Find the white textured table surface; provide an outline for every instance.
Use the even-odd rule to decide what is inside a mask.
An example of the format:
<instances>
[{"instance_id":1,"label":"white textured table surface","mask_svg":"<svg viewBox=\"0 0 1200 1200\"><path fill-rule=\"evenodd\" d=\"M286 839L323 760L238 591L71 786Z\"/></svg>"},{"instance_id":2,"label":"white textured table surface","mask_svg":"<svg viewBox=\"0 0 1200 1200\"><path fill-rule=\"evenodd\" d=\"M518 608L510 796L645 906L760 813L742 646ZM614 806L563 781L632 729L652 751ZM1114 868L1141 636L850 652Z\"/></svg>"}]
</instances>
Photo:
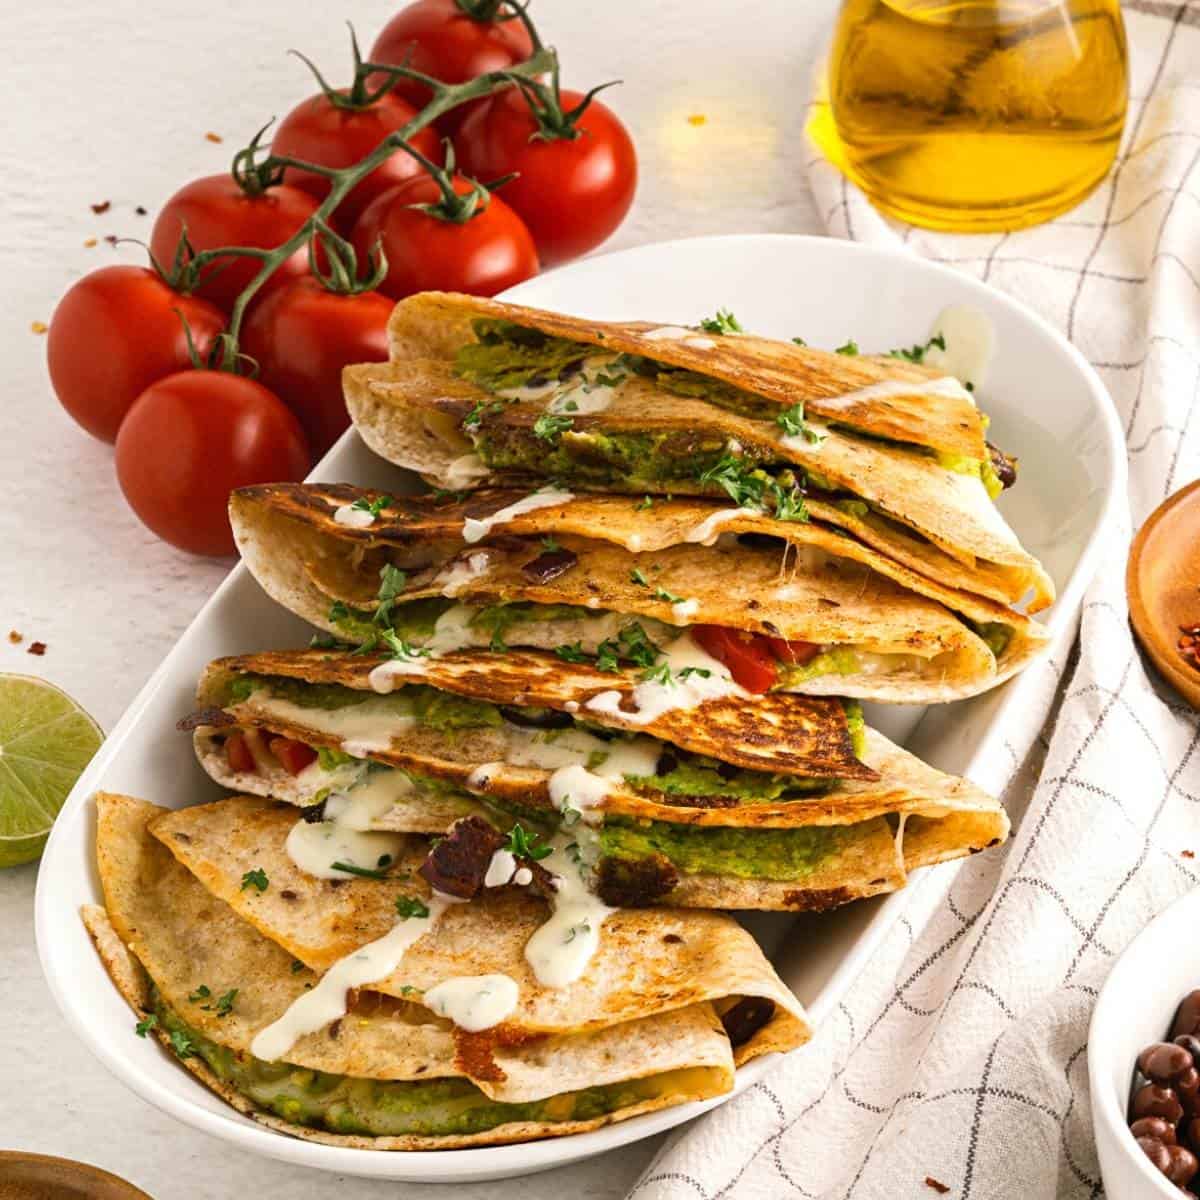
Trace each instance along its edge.
<instances>
[{"instance_id":1,"label":"white textured table surface","mask_svg":"<svg viewBox=\"0 0 1200 1200\"><path fill-rule=\"evenodd\" d=\"M147 236L158 204L187 179L223 169L242 138L313 90L305 69L284 51L301 48L339 81L349 54L341 18L353 19L366 47L397 5L371 0L324 6L277 0L211 0L206 4L62 1L19 8L5 0L8 16L4 72L7 95L16 99L0 150L0 350L9 378L0 409L0 670L40 674L69 690L107 730L113 724L231 564L190 558L156 541L127 510L113 476L111 448L86 436L62 413L51 394L44 365L45 340L31 332L31 322L48 320L61 291L86 271L136 253L82 245L91 235ZM535 8L545 37L563 55L565 84L584 87L611 77L626 81L606 97L632 129L642 158L637 204L610 247L719 232L819 232L805 177L802 120L811 66L835 0L610 0L604 5L538 0ZM317 1194L331 1179L234 1151L156 1112L114 1081L65 1028L43 982L33 941L32 906L36 867L0 873L0 1146L83 1159L127 1177L160 1200L254 1195L261 1200ZM648 1141L583 1165L535 1177L521 1185L528 1200L559 1196L618 1197L648 1161L657 1143ZM364 1198L420 1191L417 1187L340 1180L339 1195ZM462 1200L496 1195L500 1184L455 1188ZM34 638L49 646L42 659L25 652ZM88 206L106 199L113 207L97 217ZM16 647L4 636L11 627L26 636ZM225 136L221 146L204 140L209 129ZM692 112L707 115L703 127L687 123Z\"/></svg>"}]
</instances>

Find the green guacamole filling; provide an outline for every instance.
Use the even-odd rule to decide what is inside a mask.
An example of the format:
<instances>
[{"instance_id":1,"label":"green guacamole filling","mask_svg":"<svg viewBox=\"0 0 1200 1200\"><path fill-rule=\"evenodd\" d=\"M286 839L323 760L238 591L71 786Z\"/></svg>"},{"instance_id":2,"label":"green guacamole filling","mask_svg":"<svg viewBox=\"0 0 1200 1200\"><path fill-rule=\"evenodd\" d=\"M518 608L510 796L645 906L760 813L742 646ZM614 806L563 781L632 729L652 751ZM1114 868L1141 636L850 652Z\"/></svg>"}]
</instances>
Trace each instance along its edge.
<instances>
[{"instance_id":1,"label":"green guacamole filling","mask_svg":"<svg viewBox=\"0 0 1200 1200\"><path fill-rule=\"evenodd\" d=\"M826 675L847 675L856 673L860 669L861 661L856 651L845 647L833 647L820 653L803 665L791 664L779 664L779 686L784 689L792 688L811 679Z\"/></svg>"},{"instance_id":2,"label":"green guacamole filling","mask_svg":"<svg viewBox=\"0 0 1200 1200\"><path fill-rule=\"evenodd\" d=\"M978 635L986 644L996 658L1000 659L1008 647L1014 635L1015 631L1011 625L999 622L985 622L979 623L971 622L972 627Z\"/></svg>"},{"instance_id":3,"label":"green guacamole filling","mask_svg":"<svg viewBox=\"0 0 1200 1200\"><path fill-rule=\"evenodd\" d=\"M197 1033L156 995L155 1010L160 1026L171 1036L181 1057L198 1056L222 1082L230 1085L257 1106L289 1122L334 1133L373 1136L443 1136L482 1133L513 1122L559 1123L592 1119L671 1092L684 1072L667 1072L637 1080L579 1090L525 1103L507 1103L490 1099L467 1079L453 1078L406 1081L363 1079L311 1070L283 1062L270 1063L219 1045Z\"/></svg>"},{"instance_id":4,"label":"green guacamole filling","mask_svg":"<svg viewBox=\"0 0 1200 1200\"><path fill-rule=\"evenodd\" d=\"M768 829L677 825L656 821L641 823L609 818L598 834L602 855L634 860L661 853L685 874L716 874L744 878L799 882L857 837L856 826L807 826L784 829Z\"/></svg>"}]
</instances>

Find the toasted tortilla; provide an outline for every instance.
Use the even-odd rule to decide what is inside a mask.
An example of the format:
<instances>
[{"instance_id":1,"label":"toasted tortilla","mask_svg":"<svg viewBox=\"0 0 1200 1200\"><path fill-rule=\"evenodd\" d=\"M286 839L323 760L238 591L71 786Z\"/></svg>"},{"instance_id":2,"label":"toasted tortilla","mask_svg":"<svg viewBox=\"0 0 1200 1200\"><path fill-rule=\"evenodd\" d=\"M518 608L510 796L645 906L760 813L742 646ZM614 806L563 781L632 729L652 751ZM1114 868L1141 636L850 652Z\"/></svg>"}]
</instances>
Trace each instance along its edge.
<instances>
[{"instance_id":1,"label":"toasted tortilla","mask_svg":"<svg viewBox=\"0 0 1200 1200\"><path fill-rule=\"evenodd\" d=\"M458 696L504 706L542 708L583 716L590 722L614 730L644 734L679 747L747 769L812 777L874 779L874 773L856 758L842 705L838 700L778 693L754 697L727 696L709 700L694 708L673 708L642 722L624 714L627 707L633 709L640 676L635 668L606 673L584 663L563 662L551 654L514 650L501 655L478 651L462 651L439 657L418 658L407 662L395 685L424 684ZM315 683L332 683L372 695L371 671L390 660L384 655L312 649L238 656L215 661L207 670L199 692L207 696L219 695L225 683L239 674L273 675ZM620 711L587 709L589 699L614 692L622 697ZM461 730L454 737L465 744L480 731ZM423 731L407 730L406 739L414 745Z\"/></svg>"},{"instance_id":2,"label":"toasted tortilla","mask_svg":"<svg viewBox=\"0 0 1200 1200\"><path fill-rule=\"evenodd\" d=\"M521 888L511 886L449 909L434 930L415 943L392 974L370 985L369 992L404 999L422 994L445 978L503 973L517 981L521 995L515 1012L485 1040L497 1046L518 1047L533 1036L581 1034L709 1003L725 1007L731 998L762 997L776 1004L772 1018L735 1052L736 1062L801 1044L809 1033L801 1006L774 973L754 939L727 915L668 909L618 910L605 920L597 950L579 981L561 989L541 986L524 959L524 946L548 916L548 904ZM297 816L293 809L254 797L236 797L186 809L160 811L148 829L208 890L288 954L318 973L395 926L397 893L427 898L431 892L423 878L398 861L383 879L318 880L296 868L284 845ZM261 868L272 882L264 892L241 887L245 871Z\"/></svg>"},{"instance_id":3,"label":"toasted tortilla","mask_svg":"<svg viewBox=\"0 0 1200 1200\"><path fill-rule=\"evenodd\" d=\"M788 830L816 826L837 830L839 835L811 870L794 880L682 873L667 902L684 906L771 909L805 909L826 907L901 887L909 870L994 846L1008 835L1009 821L1000 804L967 780L943 774L868 728L862 760L878 778L837 783L821 794L787 800L738 802L708 807L701 800L637 789L620 780L607 780L607 796L597 805L607 817L711 828ZM452 785L450 790L418 784L378 821L378 828L409 832L439 833L470 810L470 795L554 817L549 770L502 761L503 749L483 731L440 734L435 730L402 729L389 739L382 727L371 749L352 747L366 759ZM291 709L283 716L255 694L226 710L241 728L260 728L310 744L338 749L346 745L318 707ZM228 787L279 796L274 783L283 772L266 770L250 774L232 772L220 742L224 730L201 728L195 734L196 753L205 770ZM219 705L236 670L225 660L212 665L199 688L201 706ZM288 795L294 804L314 803L318 790L337 784L318 773L307 780L308 795Z\"/></svg>"},{"instance_id":4,"label":"toasted tortilla","mask_svg":"<svg viewBox=\"0 0 1200 1200\"><path fill-rule=\"evenodd\" d=\"M1021 671L1046 645L1048 633L1029 617L971 592L946 587L885 556L860 540L821 523L781 522L756 511L698 498L663 500L642 508L623 497L583 494L518 513L491 526L487 538L467 544L463 537L466 522L487 521L530 495L513 489L486 489L463 498L393 497L368 527L352 529L334 519L340 508L376 497L345 485L274 484L242 489L231 495L230 516L242 558L269 595L306 620L344 639L347 633L328 617L332 600L373 610L383 563L405 567L409 582L399 601L451 594L458 602L483 605L515 601L595 607L675 625L714 624L819 644L855 645L868 652L913 655L924 662L883 674L865 671L818 676L795 685L797 691L888 701L938 702L975 694ZM540 582L526 568L543 553L542 537L548 537L577 556L571 569ZM541 635L540 648L577 640L560 623L548 621L522 627L520 636ZM1013 631L998 658L957 614L978 625L1001 624ZM459 563L482 552L487 554L487 569L460 579ZM736 534L767 535L780 541L758 547L736 543ZM633 583L635 568L656 585L654 590ZM687 617L664 594L687 597Z\"/></svg>"},{"instance_id":5,"label":"toasted tortilla","mask_svg":"<svg viewBox=\"0 0 1200 1200\"><path fill-rule=\"evenodd\" d=\"M877 506L882 513L918 532L923 542L902 531L892 535L885 519L872 520L874 545L885 550L893 535L900 543L904 562L951 586L987 587L994 598L1016 604L1032 590L1031 612L1053 601L1053 584L1036 559L1025 551L996 509L979 479L942 467L935 458L877 439L900 437L921 446L982 460L980 415L970 402L932 395L876 397L853 407L857 433L835 425L817 445L796 437L785 444L775 420L744 417L704 401L666 391L652 380L637 378L624 382L605 411L576 416L568 440L606 433L652 433L669 437L689 453L713 455L730 446L761 461L798 464ZM712 348L697 352L685 339L646 340L644 325L619 326L611 338L598 323L534 312L526 323L526 310L467 297L426 295L403 300L393 315L393 363L348 367L343 378L347 401L357 428L376 452L443 487L460 488L504 479L481 463L461 423L489 394L455 374L454 352L475 338L469 323L478 316L500 316L611 351L626 350L726 380L758 396L774 396L783 407L802 399L810 412L819 413L820 398L805 398L815 375L829 374L829 387L845 395L848 372L884 377L929 378L910 364L849 359L742 336L708 338ZM494 423L527 434L544 407L540 400L521 400L483 417L482 426ZM716 485L674 478L658 491L721 494ZM779 348L769 372L760 372L762 346ZM827 396L825 406L843 423L851 410ZM843 525L836 505L826 518ZM620 490L622 484L608 481L599 490ZM797 373L794 391L786 391L792 369ZM913 562L913 545L924 552ZM946 558L958 566L947 574Z\"/></svg>"},{"instance_id":6,"label":"toasted tortilla","mask_svg":"<svg viewBox=\"0 0 1200 1200\"><path fill-rule=\"evenodd\" d=\"M659 1093L590 1121L512 1122L466 1136L359 1137L354 1143L377 1149L453 1148L571 1133L661 1107L727 1091L732 1084L733 1054L711 1003L700 1002L584 1033L510 1040L463 1035L415 1001L398 1001L360 992L350 1016L331 1030L304 1036L288 1055L297 1066L366 1080L468 1079L485 1096L503 1103L525 1104L585 1088L661 1076ZM240 1056L248 1054L255 1030L273 1020L318 977L215 897L148 832L168 811L123 796L98 796L98 854L106 907L85 906L82 917L117 988L139 1016L153 1010L152 984L160 1000L200 1036ZM241 1111L260 1118L265 1115L198 1057L187 1057L183 1064ZM789 1011L768 1022L764 1046L808 1036L803 1017ZM197 977L238 982L232 1008L223 1015L198 992ZM273 1118L267 1122L299 1136L332 1135ZM482 931L489 924L486 905L470 906L471 918ZM777 980L766 985L773 1003L777 991L796 1012L799 1007ZM312 906L316 895L297 896L291 903ZM452 955L442 962L442 975L450 976ZM436 971L437 949L424 951ZM469 924L460 922L463 937L473 935ZM170 1046L165 1029L154 1030Z\"/></svg>"}]
</instances>

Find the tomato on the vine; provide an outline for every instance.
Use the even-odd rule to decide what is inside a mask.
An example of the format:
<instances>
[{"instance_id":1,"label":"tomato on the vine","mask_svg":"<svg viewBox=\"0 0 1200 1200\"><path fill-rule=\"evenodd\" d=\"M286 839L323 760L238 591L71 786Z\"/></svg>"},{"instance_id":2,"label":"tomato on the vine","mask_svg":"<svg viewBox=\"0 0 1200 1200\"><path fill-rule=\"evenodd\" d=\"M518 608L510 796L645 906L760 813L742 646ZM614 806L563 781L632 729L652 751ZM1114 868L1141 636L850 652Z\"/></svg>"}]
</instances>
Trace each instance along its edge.
<instances>
[{"instance_id":1,"label":"tomato on the vine","mask_svg":"<svg viewBox=\"0 0 1200 1200\"><path fill-rule=\"evenodd\" d=\"M406 66L446 83L463 83L487 72L507 69L529 58L533 52L532 40L523 22L500 0L416 0L397 13L378 35L369 58L379 64ZM415 80L399 79L394 90L419 108L431 98L429 88ZM474 101L450 112L439 123L445 132L452 133L479 101Z\"/></svg>"},{"instance_id":2,"label":"tomato on the vine","mask_svg":"<svg viewBox=\"0 0 1200 1200\"><path fill-rule=\"evenodd\" d=\"M532 236L523 222L499 196L491 195L474 181L455 174L449 179L455 195L476 200L457 216L438 215L435 210L446 204L445 192L437 180L426 175L382 194L365 210L354 229L351 239L359 259L364 259L380 241L387 263L387 276L377 289L395 300L425 290L460 291L489 297L538 273L539 262Z\"/></svg>"},{"instance_id":3,"label":"tomato on the vine","mask_svg":"<svg viewBox=\"0 0 1200 1200\"><path fill-rule=\"evenodd\" d=\"M191 366L185 319L196 351L203 361L224 326L226 316L216 306L198 297L177 292L155 270L129 265L113 265L91 272L72 286L59 303L49 325L47 348L50 377L58 399L73 419L92 435L113 442L121 424L137 397L153 382Z\"/></svg>"},{"instance_id":4,"label":"tomato on the vine","mask_svg":"<svg viewBox=\"0 0 1200 1200\"><path fill-rule=\"evenodd\" d=\"M251 307L241 332L241 350L259 364L259 381L281 398L301 421L315 459L322 456L349 424L341 383L342 367L351 363L388 360L387 325L393 306L391 300L373 291L338 295L313 278L304 278L276 290Z\"/></svg>"},{"instance_id":5,"label":"tomato on the vine","mask_svg":"<svg viewBox=\"0 0 1200 1200\"><path fill-rule=\"evenodd\" d=\"M764 636L714 625L695 625L689 630L694 640L704 651L723 664L729 671L735 683L754 694L766 693L775 683L777 678L777 664Z\"/></svg>"},{"instance_id":6,"label":"tomato on the vine","mask_svg":"<svg viewBox=\"0 0 1200 1200\"><path fill-rule=\"evenodd\" d=\"M167 201L154 223L149 249L160 263L171 262L183 230L195 252L225 247L240 246L271 250L287 241L318 207L318 201L302 188L281 184L249 192L230 174L203 177L186 184ZM195 292L228 312L262 265L254 258L230 258L214 264L204 272ZM309 272L308 249L304 245L279 266L267 283L269 288Z\"/></svg>"},{"instance_id":7,"label":"tomato on the vine","mask_svg":"<svg viewBox=\"0 0 1200 1200\"><path fill-rule=\"evenodd\" d=\"M610 108L588 94L532 83L499 92L466 117L455 141L463 171L476 178L492 179L513 171L517 177L504 186L504 198L529 226L544 266L580 256L606 240L620 224L631 205L637 184L637 160L631 136Z\"/></svg>"},{"instance_id":8,"label":"tomato on the vine","mask_svg":"<svg viewBox=\"0 0 1200 1200\"><path fill-rule=\"evenodd\" d=\"M230 490L251 484L299 480L308 472L309 450L300 423L280 399L262 385L250 379L215 370L187 370L152 383L135 401L117 435L115 460L118 479L126 499L142 522L161 538L182 549L202 555L231 555L235 548L227 511Z\"/></svg>"},{"instance_id":9,"label":"tomato on the vine","mask_svg":"<svg viewBox=\"0 0 1200 1200\"><path fill-rule=\"evenodd\" d=\"M362 61L356 38L352 35L355 79L349 88L330 88L314 65L309 64L323 90L298 104L283 120L273 138L272 153L339 169L354 165L373 151L388 135L404 127L419 111L397 91L389 90L387 79L372 84ZM398 150L361 181L340 202L334 215L339 228L349 230L362 211L376 196L422 172L421 163L403 150ZM284 183L303 189L321 202L330 192L331 180L318 173L289 166L284 173ZM422 128L406 140L431 161L442 162L441 141L432 127Z\"/></svg>"}]
</instances>

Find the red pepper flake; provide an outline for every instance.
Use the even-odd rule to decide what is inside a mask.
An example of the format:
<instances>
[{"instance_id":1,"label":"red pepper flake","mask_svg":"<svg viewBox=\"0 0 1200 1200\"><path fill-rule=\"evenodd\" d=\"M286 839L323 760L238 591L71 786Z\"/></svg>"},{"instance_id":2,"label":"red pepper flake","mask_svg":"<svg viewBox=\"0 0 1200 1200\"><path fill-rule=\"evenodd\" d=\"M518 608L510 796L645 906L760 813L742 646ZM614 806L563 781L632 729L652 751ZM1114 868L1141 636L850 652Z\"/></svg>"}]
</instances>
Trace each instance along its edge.
<instances>
[{"instance_id":1,"label":"red pepper flake","mask_svg":"<svg viewBox=\"0 0 1200 1200\"><path fill-rule=\"evenodd\" d=\"M1194 850L1186 849L1181 852L1181 857L1188 859L1194 859L1196 856Z\"/></svg>"},{"instance_id":2,"label":"red pepper flake","mask_svg":"<svg viewBox=\"0 0 1200 1200\"><path fill-rule=\"evenodd\" d=\"M119 238L115 235L110 234L104 236L104 241L111 246L117 246Z\"/></svg>"},{"instance_id":3,"label":"red pepper flake","mask_svg":"<svg viewBox=\"0 0 1200 1200\"><path fill-rule=\"evenodd\" d=\"M1200 625L1180 625L1181 635L1178 640L1177 647L1182 658L1193 668L1200 669Z\"/></svg>"},{"instance_id":4,"label":"red pepper flake","mask_svg":"<svg viewBox=\"0 0 1200 1200\"><path fill-rule=\"evenodd\" d=\"M205 133L205 138L210 142L219 144L223 142L223 137L215 132L209 131Z\"/></svg>"},{"instance_id":5,"label":"red pepper flake","mask_svg":"<svg viewBox=\"0 0 1200 1200\"><path fill-rule=\"evenodd\" d=\"M93 213L99 215L108 211L111 207L111 202L107 200L100 202L91 204L90 207Z\"/></svg>"},{"instance_id":6,"label":"red pepper flake","mask_svg":"<svg viewBox=\"0 0 1200 1200\"><path fill-rule=\"evenodd\" d=\"M12 644L20 644L23 640L23 635L19 632L15 630L10 630L8 634L8 641Z\"/></svg>"},{"instance_id":7,"label":"red pepper flake","mask_svg":"<svg viewBox=\"0 0 1200 1200\"><path fill-rule=\"evenodd\" d=\"M41 335L45 334L48 330L48 325L44 322L36 320L31 322L31 330L34 334Z\"/></svg>"},{"instance_id":8,"label":"red pepper flake","mask_svg":"<svg viewBox=\"0 0 1200 1200\"><path fill-rule=\"evenodd\" d=\"M27 653L40 657L45 655L47 647L45 643L40 641L35 641L29 644Z\"/></svg>"},{"instance_id":9,"label":"red pepper flake","mask_svg":"<svg viewBox=\"0 0 1200 1200\"><path fill-rule=\"evenodd\" d=\"M941 1195L948 1194L951 1190L951 1188L933 1177L927 1176L924 1181L926 1187Z\"/></svg>"}]
</instances>

